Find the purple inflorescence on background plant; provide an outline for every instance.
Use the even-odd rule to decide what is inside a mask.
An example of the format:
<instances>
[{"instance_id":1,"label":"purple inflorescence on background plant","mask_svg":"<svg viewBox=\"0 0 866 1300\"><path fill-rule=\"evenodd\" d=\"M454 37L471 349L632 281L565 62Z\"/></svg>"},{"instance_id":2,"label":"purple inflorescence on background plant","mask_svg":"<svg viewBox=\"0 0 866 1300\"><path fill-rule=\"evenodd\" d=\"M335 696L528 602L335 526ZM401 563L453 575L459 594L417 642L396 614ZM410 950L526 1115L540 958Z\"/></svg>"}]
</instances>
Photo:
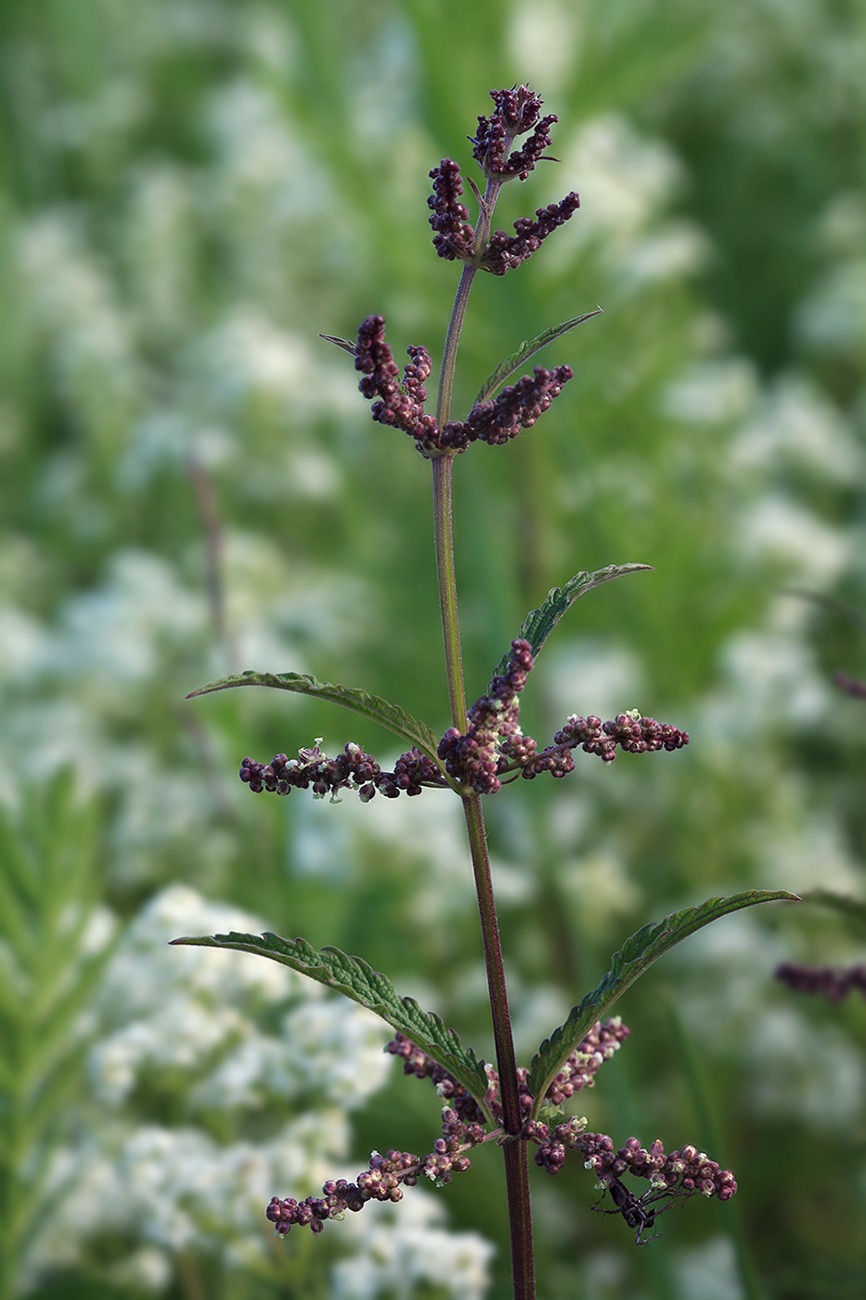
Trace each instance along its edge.
<instances>
[{"instance_id":1,"label":"purple inflorescence on background plant","mask_svg":"<svg viewBox=\"0 0 866 1300\"><path fill-rule=\"evenodd\" d=\"M524 262L580 206L576 192L514 223L514 235L492 229L493 211L503 183L525 179L545 159L555 115L540 116L542 100L525 86L491 91L495 111L479 118L472 153L487 182L483 193L469 181L479 212L471 226L459 165L448 157L432 170L431 223L437 255L463 264L440 366L435 414L425 410L432 360L427 348L411 345L402 376L386 340L384 317L370 314L360 325L355 342L323 335L352 355L375 422L407 433L432 467L435 550L451 724L441 736L400 707L353 687L330 684L302 674L249 672L201 687L194 695L252 684L287 690L337 703L386 727L407 747L389 771L352 741L332 759L316 743L291 759L281 752L267 764L244 758L239 777L255 793L310 789L317 798L355 789L362 800L433 791L438 799L456 794L462 802L485 958L497 1066L483 1063L435 1014L427 1013L360 958L270 934L205 936L175 941L254 952L288 965L375 1011L396 1032L385 1050L403 1059L404 1072L433 1082L444 1104L441 1135L425 1156L393 1149L374 1155L355 1181L327 1180L319 1197L272 1199L266 1213L280 1237L302 1224L319 1233L326 1223L375 1200L396 1201L422 1177L440 1186L469 1168L471 1149L493 1141L502 1151L509 1210L514 1300L535 1296L528 1149L535 1146L534 1163L555 1175L576 1150L641 1243L642 1235L674 1200L699 1195L727 1201L737 1189L733 1176L691 1145L666 1155L660 1140L645 1149L635 1137L616 1149L610 1137L588 1132L586 1119L564 1114L574 1095L594 1084L596 1072L620 1047L630 1032L618 1018L603 1018L619 995L668 948L720 916L772 898L792 898L784 891L752 891L689 908L647 925L627 939L604 978L541 1043L529 1068L517 1068L482 803L515 779L572 773L577 748L611 763L618 750L632 754L677 750L688 744L689 734L628 709L609 721L572 713L543 749L519 725L520 696L548 636L576 599L600 584L650 566L626 563L575 575L532 610L493 673L487 691L466 709L453 550L451 487L455 458L476 441L499 447L534 426L573 375L568 365L535 369L504 386L533 354L599 312L599 308L560 324L521 346L493 371L464 419L452 419L450 407L455 364L468 295L478 270L500 276ZM640 1197L622 1182L623 1174L650 1181Z\"/></svg>"}]
</instances>

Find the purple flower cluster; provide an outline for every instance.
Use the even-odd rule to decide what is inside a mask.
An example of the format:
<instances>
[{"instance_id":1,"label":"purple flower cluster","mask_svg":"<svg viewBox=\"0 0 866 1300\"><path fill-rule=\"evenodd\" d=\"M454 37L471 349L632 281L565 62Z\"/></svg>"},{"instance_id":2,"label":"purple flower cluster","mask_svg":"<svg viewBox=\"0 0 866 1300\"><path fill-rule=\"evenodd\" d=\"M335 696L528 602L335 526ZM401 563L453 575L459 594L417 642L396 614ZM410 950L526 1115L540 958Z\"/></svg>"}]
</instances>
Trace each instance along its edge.
<instances>
[{"instance_id":1,"label":"purple flower cluster","mask_svg":"<svg viewBox=\"0 0 866 1300\"><path fill-rule=\"evenodd\" d=\"M394 1039L385 1044L385 1052L403 1058L403 1073L421 1079L430 1078L439 1094L463 1121L469 1124L483 1124L486 1118L474 1098L448 1071L398 1031Z\"/></svg>"},{"instance_id":2,"label":"purple flower cluster","mask_svg":"<svg viewBox=\"0 0 866 1300\"><path fill-rule=\"evenodd\" d=\"M497 230L492 233L480 262L480 268L500 277L518 266L535 252L552 232L567 221L578 210L580 203L578 194L572 191L559 202L536 210L536 220L521 217L513 223L515 234L510 237L505 231Z\"/></svg>"},{"instance_id":3,"label":"purple flower cluster","mask_svg":"<svg viewBox=\"0 0 866 1300\"><path fill-rule=\"evenodd\" d=\"M239 777L255 793L267 792L287 795L293 787L312 790L317 797L334 796L341 790L356 789L362 802L369 802L378 791L386 797L395 799L402 791L411 796L419 794L423 786L446 786L447 782L433 761L414 747L399 757L392 772L382 771L375 759L350 741L336 758L331 759L315 744L312 748L299 750L299 759L290 759L283 753L277 754L267 765L246 757L242 760Z\"/></svg>"},{"instance_id":4,"label":"purple flower cluster","mask_svg":"<svg viewBox=\"0 0 866 1300\"><path fill-rule=\"evenodd\" d=\"M689 734L668 724L659 723L654 718L635 716L630 713L621 713L612 721L603 722L596 716L584 717L572 714L554 737L554 745L543 751L522 767L522 777L532 779L544 772L550 772L553 777L560 778L574 770L574 761L569 751L581 746L584 752L597 755L606 763L615 761L617 746L625 752L636 754L680 749L689 743Z\"/></svg>"},{"instance_id":5,"label":"purple flower cluster","mask_svg":"<svg viewBox=\"0 0 866 1300\"><path fill-rule=\"evenodd\" d=\"M358 382L361 393L369 399L377 398L372 409L373 420L385 425L398 428L412 436L419 446L435 445L438 431L434 418L423 411L427 395L424 383L431 371L430 357L424 348L412 346L407 350L411 361L405 366L402 382L389 344L385 340L385 319L376 315L367 317L359 328L355 353L355 368L365 376Z\"/></svg>"},{"instance_id":6,"label":"purple flower cluster","mask_svg":"<svg viewBox=\"0 0 866 1300\"><path fill-rule=\"evenodd\" d=\"M422 1158L411 1153L391 1149L385 1156L373 1151L366 1171L359 1174L353 1184L344 1179L325 1181L321 1197L308 1196L305 1200L273 1197L266 1210L266 1216L274 1225L275 1234L285 1238L293 1226L309 1226L315 1234L321 1233L327 1220L341 1220L347 1211L358 1212L371 1200L396 1202L402 1199L404 1186L415 1186L422 1175L441 1186L450 1182L453 1174L468 1170L471 1162L463 1153L488 1139L480 1125L464 1123L452 1108L443 1110L442 1137L436 1141L432 1152Z\"/></svg>"},{"instance_id":7,"label":"purple flower cluster","mask_svg":"<svg viewBox=\"0 0 866 1300\"><path fill-rule=\"evenodd\" d=\"M486 176L504 181L518 177L524 181L551 142L548 128L559 119L553 114L540 119L541 98L525 85L511 89L491 90L490 94L496 107L490 117L479 115L476 136L472 138L473 156ZM509 152L514 139L530 130L534 133L519 151Z\"/></svg>"},{"instance_id":8,"label":"purple flower cluster","mask_svg":"<svg viewBox=\"0 0 866 1300\"><path fill-rule=\"evenodd\" d=\"M433 243L439 256L447 260L471 261L474 250L474 231L468 220L470 211L460 200L464 192L460 168L456 161L446 158L428 174L434 183L433 193L428 199L428 206L432 211L429 221L435 232Z\"/></svg>"},{"instance_id":9,"label":"purple flower cluster","mask_svg":"<svg viewBox=\"0 0 866 1300\"><path fill-rule=\"evenodd\" d=\"M866 997L866 965L857 965L848 968L812 967L794 963L783 963L775 970L775 976L793 990L811 995L822 994L837 1004L841 1003L852 990L858 989L862 996Z\"/></svg>"},{"instance_id":10,"label":"purple flower cluster","mask_svg":"<svg viewBox=\"0 0 866 1300\"><path fill-rule=\"evenodd\" d=\"M487 693L473 705L468 714L468 731L464 736L454 727L446 731L439 745L439 757L444 761L449 775L479 793L495 793L501 788L497 774L502 746L507 742L509 756L526 761L535 751L535 741L523 737L518 723L519 705L517 696L524 689L527 674L533 666L531 647L525 639L514 639L505 675L493 677Z\"/></svg>"},{"instance_id":11,"label":"purple flower cluster","mask_svg":"<svg viewBox=\"0 0 866 1300\"><path fill-rule=\"evenodd\" d=\"M384 1157L373 1151L367 1169L352 1182L328 1180L322 1187L323 1196L303 1199L273 1197L265 1212L279 1236L286 1236L293 1226L308 1225L314 1233L321 1232L327 1220L343 1218L346 1210L357 1212L370 1200L401 1200L404 1186L414 1186L423 1174L440 1186L449 1183L454 1172L464 1172L471 1166L466 1152L488 1141L504 1139L498 1072L488 1064L488 1088L484 1103L498 1125L491 1128L473 1096L445 1069L399 1031L384 1050L403 1059L403 1073L432 1081L446 1103L442 1115L442 1135L425 1157L392 1149ZM667 1155L658 1140L646 1151L634 1137L615 1152L611 1137L585 1132L586 1119L573 1117L552 1126L528 1118L534 1102L527 1088L528 1071L523 1067L517 1071L520 1106L526 1119L517 1139L538 1145L534 1162L552 1175L562 1170L568 1152L577 1149L583 1154L584 1162L615 1195L617 1205L640 1235L644 1227L650 1226L658 1210L636 1211L641 1204L618 1180L626 1172L650 1181L654 1197L685 1196L697 1193L727 1201L738 1189L733 1176L691 1145ZM557 1107L584 1087L592 1086L598 1067L616 1052L631 1032L618 1016L596 1024L581 1041L547 1090L546 1101Z\"/></svg>"},{"instance_id":12,"label":"purple flower cluster","mask_svg":"<svg viewBox=\"0 0 866 1300\"><path fill-rule=\"evenodd\" d=\"M373 419L381 424L401 429L413 438L418 449L426 456L465 451L475 440L498 446L517 436L522 428L531 428L573 376L572 368L562 365L551 371L539 366L531 376L524 376L515 385L504 388L495 399L476 402L465 421L447 421L440 430L432 416L423 413L427 394L423 382L429 377L431 366L429 355L424 348L412 346L407 350L410 358L401 381L390 346L385 340L385 322L382 316L369 316L359 328L355 352L355 367L364 374L358 386L365 398L376 398L372 410Z\"/></svg>"},{"instance_id":13,"label":"purple flower cluster","mask_svg":"<svg viewBox=\"0 0 866 1300\"><path fill-rule=\"evenodd\" d=\"M585 1088L594 1086L594 1077L603 1062L610 1059L623 1044L630 1034L630 1030L618 1016L597 1024L590 1030L570 1056L547 1090L546 1099L554 1106L561 1106L575 1094Z\"/></svg>"},{"instance_id":14,"label":"purple flower cluster","mask_svg":"<svg viewBox=\"0 0 866 1300\"><path fill-rule=\"evenodd\" d=\"M435 184L427 203L433 213L429 220L435 232L433 242L439 256L449 260L457 259L499 276L516 267L528 258L555 229L569 219L579 207L579 196L572 191L561 201L536 210L535 219L521 218L514 222L514 236L498 229L490 235L483 247L476 248L476 235L468 221L469 211L461 201L464 190L459 165L447 157L428 174ZM525 86L508 90L490 91L497 110L489 117L479 116L477 135L472 139L474 158L494 188L516 177L525 180L551 143L549 128L557 119L555 115L538 117L542 100ZM532 130L532 134L519 150L510 151L515 138Z\"/></svg>"},{"instance_id":15,"label":"purple flower cluster","mask_svg":"<svg viewBox=\"0 0 866 1300\"><path fill-rule=\"evenodd\" d=\"M586 1119L573 1117L551 1128L542 1122L534 1122L524 1126L524 1137L538 1144L539 1148L534 1157L535 1163L551 1175L557 1174L563 1167L568 1153L577 1146L578 1139L586 1127Z\"/></svg>"},{"instance_id":16,"label":"purple flower cluster","mask_svg":"<svg viewBox=\"0 0 866 1300\"><path fill-rule=\"evenodd\" d=\"M631 1032L618 1016L596 1024L581 1040L549 1087L545 1096L545 1101L557 1107L585 1087L593 1087L595 1074L603 1062L610 1059L625 1041ZM430 1078L437 1087L437 1091L466 1123L483 1123L484 1116L474 1099L445 1069L399 1032L387 1045L384 1051L403 1058L404 1073L421 1079ZM491 1114L502 1119L499 1076L494 1067L487 1065L488 1085L485 1102ZM527 1087L528 1070L521 1066L517 1071L520 1110L527 1116L531 1110L534 1100ZM527 1122L520 1136L536 1142L548 1134L545 1126Z\"/></svg>"},{"instance_id":17,"label":"purple flower cluster","mask_svg":"<svg viewBox=\"0 0 866 1300\"><path fill-rule=\"evenodd\" d=\"M548 410L554 398L560 394L564 385L574 376L570 366L562 365L551 371L539 366L535 367L532 376L525 375L514 385L503 389L494 399L476 402L462 427L466 432L467 441L481 440L490 445L501 445L517 436L522 428L531 428L543 412Z\"/></svg>"},{"instance_id":18,"label":"purple flower cluster","mask_svg":"<svg viewBox=\"0 0 866 1300\"><path fill-rule=\"evenodd\" d=\"M479 793L496 793L501 787L501 777L517 771L528 780L546 772L559 779L575 769L571 750L581 746L585 752L596 754L606 763L615 760L617 747L634 754L679 749L689 743L688 733L636 714L620 713L614 721L602 722L601 718L572 715L555 735L553 745L538 753L536 740L523 734L519 724L519 694L534 663L529 642L518 638L512 642L512 652L505 675L494 677L486 694L473 705L468 714L469 728L464 736L454 727L443 735L438 752L450 776Z\"/></svg>"},{"instance_id":19,"label":"purple flower cluster","mask_svg":"<svg viewBox=\"0 0 866 1300\"><path fill-rule=\"evenodd\" d=\"M661 1140L656 1140L648 1150L642 1148L638 1139L633 1137L615 1152L611 1139L605 1135L582 1132L576 1136L573 1145L584 1154L586 1167L594 1170L603 1184L609 1184L624 1173L647 1179L656 1187L688 1194L699 1193L708 1198L715 1196L721 1201L728 1201L738 1189L733 1175L690 1145L666 1155Z\"/></svg>"},{"instance_id":20,"label":"purple flower cluster","mask_svg":"<svg viewBox=\"0 0 866 1300\"><path fill-rule=\"evenodd\" d=\"M529 642L515 638L505 675L493 677L487 692L468 711L468 729L465 735L452 727L445 732L437 750L449 776L477 793L490 794L500 791L502 778L516 772L530 780L545 772L558 779L575 770L571 751L579 747L612 763L618 747L631 754L680 749L689 742L689 734L650 718L621 714L612 722L572 715L556 734L552 746L538 753L537 741L523 733L519 724L519 694L534 663ZM301 749L296 760L280 752L267 765L245 756L238 776L255 793L288 794L292 788L311 789L316 797L334 796L341 790L356 790L363 802L369 802L377 792L388 798L419 795L423 788L447 788L448 782L433 760L415 747L399 756L392 771L383 771L374 758L350 741L333 760L318 747Z\"/></svg>"}]
</instances>

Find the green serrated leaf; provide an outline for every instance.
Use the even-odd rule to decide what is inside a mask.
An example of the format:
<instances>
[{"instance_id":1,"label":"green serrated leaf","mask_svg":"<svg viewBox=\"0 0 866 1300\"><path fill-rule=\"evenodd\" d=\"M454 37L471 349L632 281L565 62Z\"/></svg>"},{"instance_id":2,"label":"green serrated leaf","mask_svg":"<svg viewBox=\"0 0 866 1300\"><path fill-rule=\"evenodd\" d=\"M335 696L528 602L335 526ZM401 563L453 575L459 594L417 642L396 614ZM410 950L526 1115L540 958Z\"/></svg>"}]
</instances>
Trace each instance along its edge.
<instances>
[{"instance_id":1,"label":"green serrated leaf","mask_svg":"<svg viewBox=\"0 0 866 1300\"><path fill-rule=\"evenodd\" d=\"M651 564L629 563L621 565L610 565L598 571L577 573L562 586L551 589L541 607L530 612L521 625L520 636L530 642L533 657L537 657L546 640L558 622L576 600L590 590L616 578L635 572L652 570ZM505 673L511 651L508 649L494 670L494 675L500 675Z\"/></svg>"},{"instance_id":2,"label":"green serrated leaf","mask_svg":"<svg viewBox=\"0 0 866 1300\"><path fill-rule=\"evenodd\" d=\"M527 1088L535 1098L533 1118L543 1106L546 1092L557 1073L593 1025L605 1015L620 996L664 953L681 941L713 921L731 913L756 904L775 900L800 901L799 896L786 891L751 890L726 898L713 898L696 907L687 908L645 926L628 938L622 948L613 957L611 967L596 989L586 995L578 1006L573 1009L565 1023L541 1044L532 1064Z\"/></svg>"},{"instance_id":3,"label":"green serrated leaf","mask_svg":"<svg viewBox=\"0 0 866 1300\"><path fill-rule=\"evenodd\" d=\"M486 400L493 395L502 384L532 356L548 344L592 317L603 314L599 307L593 311L572 319L550 328L530 341L524 341L517 350L503 361L488 378L479 391L474 403Z\"/></svg>"},{"instance_id":4,"label":"green serrated leaf","mask_svg":"<svg viewBox=\"0 0 866 1300\"><path fill-rule=\"evenodd\" d=\"M472 1050L463 1046L457 1032L445 1026L438 1014L424 1012L413 998L398 995L389 978L373 970L363 958L348 956L333 947L317 950L302 938L286 940L269 932L259 936L232 932L227 935L185 937L174 940L173 944L229 949L253 953L281 963L335 990L377 1014L389 1025L403 1034L442 1066L469 1091L483 1109L488 1083L483 1061L479 1061Z\"/></svg>"},{"instance_id":5,"label":"green serrated leaf","mask_svg":"<svg viewBox=\"0 0 866 1300\"><path fill-rule=\"evenodd\" d=\"M354 357L356 354L356 345L355 343L337 336L333 336L320 333L319 337L334 344Z\"/></svg>"},{"instance_id":6,"label":"green serrated leaf","mask_svg":"<svg viewBox=\"0 0 866 1300\"><path fill-rule=\"evenodd\" d=\"M360 689L318 681L315 677L291 672L278 674L249 671L203 685L188 694L185 698L190 699L212 692L246 686L264 686L312 696L340 705L378 723L406 742L417 747L437 764L444 774L444 766L437 756L438 738L430 728L403 709Z\"/></svg>"}]
</instances>

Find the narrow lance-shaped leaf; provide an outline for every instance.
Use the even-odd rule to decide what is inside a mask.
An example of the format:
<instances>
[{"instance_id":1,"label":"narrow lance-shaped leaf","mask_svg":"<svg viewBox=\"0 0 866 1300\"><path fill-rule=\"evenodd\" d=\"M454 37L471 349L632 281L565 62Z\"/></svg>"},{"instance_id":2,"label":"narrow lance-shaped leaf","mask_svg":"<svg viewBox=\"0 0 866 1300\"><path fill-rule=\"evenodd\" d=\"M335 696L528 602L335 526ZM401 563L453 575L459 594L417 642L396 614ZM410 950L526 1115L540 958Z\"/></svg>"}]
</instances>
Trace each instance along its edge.
<instances>
[{"instance_id":1,"label":"narrow lance-shaped leaf","mask_svg":"<svg viewBox=\"0 0 866 1300\"><path fill-rule=\"evenodd\" d=\"M558 622L576 600L590 590L612 580L634 572L652 570L651 564L629 563L621 565L611 565L598 571L577 573L562 586L551 589L541 607L530 612L521 625L520 636L529 641L533 657L537 657L546 640ZM510 653L510 648L503 656L494 671L495 676L505 674Z\"/></svg>"},{"instance_id":2,"label":"narrow lance-shaped leaf","mask_svg":"<svg viewBox=\"0 0 866 1300\"><path fill-rule=\"evenodd\" d=\"M226 935L187 937L172 940L173 944L238 950L265 957L280 963L331 988L372 1011L435 1060L472 1094L482 1108L488 1085L483 1061L479 1061L472 1050L463 1046L456 1031L446 1027L438 1014L424 1012L413 998L399 995L387 977L375 971L361 958L346 955L335 948L316 949L302 938L287 940L269 932L260 936L233 932Z\"/></svg>"},{"instance_id":3,"label":"narrow lance-shaped leaf","mask_svg":"<svg viewBox=\"0 0 866 1300\"><path fill-rule=\"evenodd\" d=\"M356 354L356 345L353 341L346 340L338 336L333 336L320 333L319 336L324 340L332 343L353 356Z\"/></svg>"},{"instance_id":4,"label":"narrow lance-shaped leaf","mask_svg":"<svg viewBox=\"0 0 866 1300\"><path fill-rule=\"evenodd\" d=\"M342 706L380 724L411 746L416 746L436 763L444 773L444 767L437 755L438 739L430 728L400 707L360 689L318 681L315 677L291 672L278 674L250 671L209 682L193 691L185 698L190 699L207 693L247 686L263 686L313 696Z\"/></svg>"},{"instance_id":5,"label":"narrow lance-shaped leaf","mask_svg":"<svg viewBox=\"0 0 866 1300\"><path fill-rule=\"evenodd\" d=\"M587 320L602 314L602 309L599 307L593 311L572 319L550 328L530 341L524 341L516 351L500 363L482 386L475 399L476 403L486 400L493 395L500 386L533 355L555 340Z\"/></svg>"},{"instance_id":6,"label":"narrow lance-shaped leaf","mask_svg":"<svg viewBox=\"0 0 866 1300\"><path fill-rule=\"evenodd\" d=\"M537 1115L543 1105L546 1092L558 1072L592 1026L605 1015L620 996L665 952L712 921L755 904L777 900L800 901L799 896L786 891L751 890L726 898L713 898L696 907L688 908L645 926L628 938L622 948L613 957L611 967L596 989L586 995L578 1006L573 1009L565 1023L543 1042L533 1060L528 1081L528 1089L535 1099L533 1115Z\"/></svg>"}]
</instances>

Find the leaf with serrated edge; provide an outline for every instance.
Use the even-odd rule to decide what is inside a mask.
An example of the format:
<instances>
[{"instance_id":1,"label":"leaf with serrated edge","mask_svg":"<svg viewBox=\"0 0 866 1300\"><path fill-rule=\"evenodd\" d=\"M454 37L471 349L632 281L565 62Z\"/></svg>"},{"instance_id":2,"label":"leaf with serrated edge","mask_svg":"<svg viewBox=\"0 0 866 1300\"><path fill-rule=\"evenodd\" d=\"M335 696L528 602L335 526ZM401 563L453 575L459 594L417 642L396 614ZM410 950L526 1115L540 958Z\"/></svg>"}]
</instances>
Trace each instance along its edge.
<instances>
[{"instance_id":1,"label":"leaf with serrated edge","mask_svg":"<svg viewBox=\"0 0 866 1300\"><path fill-rule=\"evenodd\" d=\"M593 311L572 319L550 328L532 340L523 342L517 350L503 361L488 378L482 386L475 400L475 404L485 400L492 396L505 380L523 365L525 361L547 345L587 320L604 313L599 307Z\"/></svg>"},{"instance_id":2,"label":"leaf with serrated edge","mask_svg":"<svg viewBox=\"0 0 866 1300\"><path fill-rule=\"evenodd\" d=\"M540 608L531 611L522 623L519 636L529 641L534 659L539 654L546 640L558 622L576 600L590 590L616 578L635 572L652 570L651 564L629 563L621 565L610 565L603 569L592 572L581 572L575 575L562 586L551 589ZM505 674L510 654L510 648L502 658L494 671L494 675Z\"/></svg>"},{"instance_id":3,"label":"leaf with serrated edge","mask_svg":"<svg viewBox=\"0 0 866 1300\"><path fill-rule=\"evenodd\" d=\"M436 763L437 767L444 772L444 767L437 754L438 738L426 724L416 719L402 708L360 689L318 681L315 677L291 672L279 674L248 671L203 685L185 697L191 699L208 693L245 686L258 685L309 695L340 705L382 725L402 740L416 746Z\"/></svg>"},{"instance_id":4,"label":"leaf with serrated edge","mask_svg":"<svg viewBox=\"0 0 866 1300\"><path fill-rule=\"evenodd\" d=\"M488 1083L483 1061L479 1061L472 1050L463 1046L457 1033L446 1026L437 1014L424 1012L413 998L398 995L389 978L373 970L363 958L348 956L332 946L319 951L302 938L287 940L269 932L260 936L232 932L226 935L184 937L173 940L172 944L238 950L269 958L322 983L372 1011L435 1060L469 1091L483 1109Z\"/></svg>"},{"instance_id":5,"label":"leaf with serrated edge","mask_svg":"<svg viewBox=\"0 0 866 1300\"><path fill-rule=\"evenodd\" d=\"M534 1098L533 1117L537 1116L544 1103L544 1097L555 1076L586 1034L609 1010L622 993L640 977L657 958L684 939L711 922L731 913L756 904L775 900L800 901L799 896L786 891L751 890L726 898L709 899L697 907L688 908L645 926L628 938L622 948L613 957L611 967L595 990L587 994L571 1012L565 1023L543 1042L533 1060L527 1085Z\"/></svg>"}]
</instances>

